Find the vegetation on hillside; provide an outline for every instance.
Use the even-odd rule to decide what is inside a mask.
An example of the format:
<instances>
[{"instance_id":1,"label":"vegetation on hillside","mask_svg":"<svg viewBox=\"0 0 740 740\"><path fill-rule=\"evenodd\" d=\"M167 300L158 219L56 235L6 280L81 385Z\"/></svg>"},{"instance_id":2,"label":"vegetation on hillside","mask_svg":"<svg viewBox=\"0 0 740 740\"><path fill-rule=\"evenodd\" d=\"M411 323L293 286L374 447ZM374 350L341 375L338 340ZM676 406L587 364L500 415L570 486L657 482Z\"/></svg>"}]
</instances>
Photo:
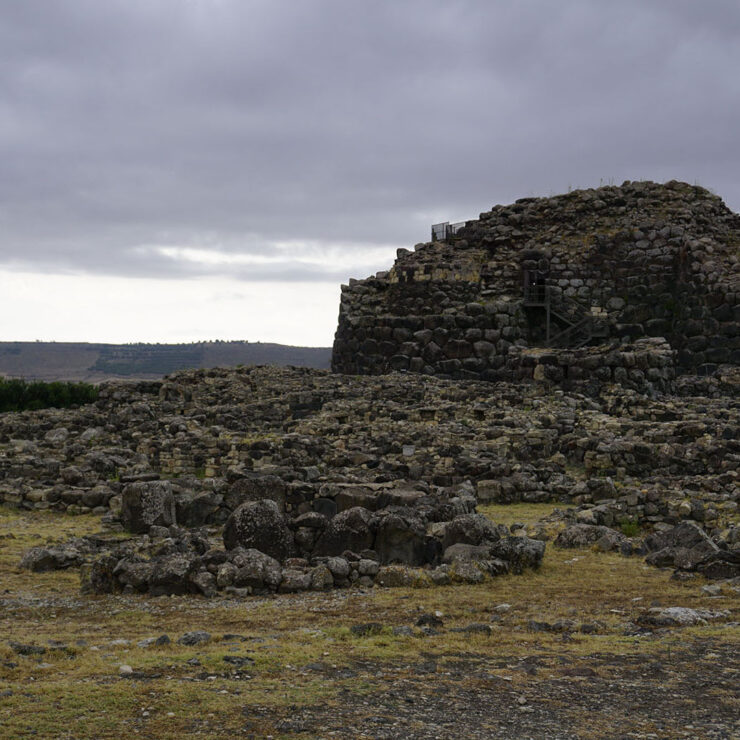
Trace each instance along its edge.
<instances>
[{"instance_id":1,"label":"vegetation on hillside","mask_svg":"<svg viewBox=\"0 0 740 740\"><path fill-rule=\"evenodd\" d=\"M54 382L49 383L37 381L30 382L20 379L0 379L0 412L13 411L34 410L51 407L62 408L93 402L98 398L98 390L95 386L86 383Z\"/></svg>"}]
</instances>

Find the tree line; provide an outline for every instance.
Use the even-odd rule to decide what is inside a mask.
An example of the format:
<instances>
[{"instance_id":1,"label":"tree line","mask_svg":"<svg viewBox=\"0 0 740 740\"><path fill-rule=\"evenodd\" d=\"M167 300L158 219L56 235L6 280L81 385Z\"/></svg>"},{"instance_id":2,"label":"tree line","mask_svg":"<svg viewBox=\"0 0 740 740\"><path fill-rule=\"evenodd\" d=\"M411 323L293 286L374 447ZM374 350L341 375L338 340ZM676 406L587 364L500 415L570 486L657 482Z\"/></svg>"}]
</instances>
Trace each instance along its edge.
<instances>
[{"instance_id":1,"label":"tree line","mask_svg":"<svg viewBox=\"0 0 740 740\"><path fill-rule=\"evenodd\" d=\"M12 411L35 410L52 407L57 408L62 408L94 402L98 396L98 389L90 384L79 382L75 383L58 381L52 382L33 381L29 382L22 379L0 379L0 412Z\"/></svg>"}]
</instances>

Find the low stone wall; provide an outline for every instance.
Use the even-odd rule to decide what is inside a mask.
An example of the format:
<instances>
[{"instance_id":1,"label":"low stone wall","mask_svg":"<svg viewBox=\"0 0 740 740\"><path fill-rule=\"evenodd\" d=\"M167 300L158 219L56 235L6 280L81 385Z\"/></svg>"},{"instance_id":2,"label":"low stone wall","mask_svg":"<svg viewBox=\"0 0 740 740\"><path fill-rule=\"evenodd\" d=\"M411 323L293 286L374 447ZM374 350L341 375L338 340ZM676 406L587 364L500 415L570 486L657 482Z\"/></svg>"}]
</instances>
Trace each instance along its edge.
<instances>
[{"instance_id":1,"label":"low stone wall","mask_svg":"<svg viewBox=\"0 0 740 740\"><path fill-rule=\"evenodd\" d=\"M664 339L660 338L636 340L632 345L564 350L524 349L511 353L507 366L513 376L512 380L532 380L545 383L576 387L580 385L597 385L613 383L642 392L649 391L667 392L671 390L676 375L675 362L676 353Z\"/></svg>"},{"instance_id":2,"label":"low stone wall","mask_svg":"<svg viewBox=\"0 0 740 740\"><path fill-rule=\"evenodd\" d=\"M598 480L592 485L581 483L572 489L569 502L576 506L575 518L578 522L613 527L626 522L632 522L649 529L662 526L673 526L687 520L699 523L709 531L715 528L725 526L728 520L736 515L740 501L737 476L726 474L712 480L700 479L695 482L694 490L678 489L671 494L655 486L640 489L631 487L616 487L610 481Z\"/></svg>"}]
</instances>

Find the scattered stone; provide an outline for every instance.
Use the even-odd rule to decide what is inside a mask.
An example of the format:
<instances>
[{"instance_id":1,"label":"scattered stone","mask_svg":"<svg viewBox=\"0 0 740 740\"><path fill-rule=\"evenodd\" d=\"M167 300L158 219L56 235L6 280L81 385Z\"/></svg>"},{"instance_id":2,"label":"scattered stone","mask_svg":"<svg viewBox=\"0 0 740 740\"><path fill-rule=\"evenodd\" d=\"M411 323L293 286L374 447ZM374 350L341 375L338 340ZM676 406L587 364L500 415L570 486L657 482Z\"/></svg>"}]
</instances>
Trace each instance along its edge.
<instances>
[{"instance_id":1,"label":"scattered stone","mask_svg":"<svg viewBox=\"0 0 740 740\"><path fill-rule=\"evenodd\" d=\"M464 627L452 628L449 630L452 632L459 632L469 634L483 634L489 637L492 633L492 629L489 625L480 623L473 623Z\"/></svg>"},{"instance_id":2,"label":"scattered stone","mask_svg":"<svg viewBox=\"0 0 740 740\"><path fill-rule=\"evenodd\" d=\"M395 636L410 637L414 635L413 629L408 626L394 626L392 629L392 634Z\"/></svg>"},{"instance_id":3,"label":"scattered stone","mask_svg":"<svg viewBox=\"0 0 740 740\"><path fill-rule=\"evenodd\" d=\"M253 665L255 661L251 658L247 656L238 656L228 655L223 657L223 661L238 668L242 668L247 667Z\"/></svg>"},{"instance_id":4,"label":"scattered stone","mask_svg":"<svg viewBox=\"0 0 740 740\"><path fill-rule=\"evenodd\" d=\"M673 607L663 608L655 607L640 615L637 619L638 625L654 627L679 626L690 626L698 624L706 624L710 621L730 618L730 611L713 611L701 609L697 610L684 607Z\"/></svg>"},{"instance_id":5,"label":"scattered stone","mask_svg":"<svg viewBox=\"0 0 740 740\"><path fill-rule=\"evenodd\" d=\"M351 634L357 637L363 637L381 634L384 626L376 622L370 622L361 624L351 625L350 630Z\"/></svg>"},{"instance_id":6,"label":"scattered stone","mask_svg":"<svg viewBox=\"0 0 740 740\"><path fill-rule=\"evenodd\" d=\"M9 641L9 644L11 648L16 654L24 656L33 656L44 655L47 651L46 647L32 645Z\"/></svg>"},{"instance_id":7,"label":"scattered stone","mask_svg":"<svg viewBox=\"0 0 740 740\"><path fill-rule=\"evenodd\" d=\"M602 551L610 551L619 550L622 543L626 542L627 538L609 527L589 524L580 523L569 526L557 536L554 543L556 547L565 548L583 548L595 545Z\"/></svg>"},{"instance_id":8,"label":"scattered stone","mask_svg":"<svg viewBox=\"0 0 740 740\"><path fill-rule=\"evenodd\" d=\"M416 626L420 626L442 627L444 623L440 617L433 613L424 613L418 617L416 622Z\"/></svg>"},{"instance_id":9,"label":"scattered stone","mask_svg":"<svg viewBox=\"0 0 740 740\"><path fill-rule=\"evenodd\" d=\"M211 634L205 631L192 631L183 634L177 641L180 644L186 646L193 646L211 641Z\"/></svg>"}]
</instances>

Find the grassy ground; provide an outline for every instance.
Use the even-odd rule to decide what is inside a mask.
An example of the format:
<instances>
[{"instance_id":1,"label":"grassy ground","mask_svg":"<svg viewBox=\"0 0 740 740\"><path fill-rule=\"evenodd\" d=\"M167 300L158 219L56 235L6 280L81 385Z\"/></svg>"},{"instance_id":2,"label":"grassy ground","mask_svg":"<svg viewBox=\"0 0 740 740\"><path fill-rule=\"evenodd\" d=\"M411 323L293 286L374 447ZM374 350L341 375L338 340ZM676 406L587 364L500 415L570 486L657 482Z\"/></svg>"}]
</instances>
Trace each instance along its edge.
<instances>
[{"instance_id":1,"label":"grassy ground","mask_svg":"<svg viewBox=\"0 0 740 740\"><path fill-rule=\"evenodd\" d=\"M555 716L566 737L721 737L686 728L692 676L717 675L716 683L704 681L702 690L719 716L737 714L738 627L723 623L661 632L649 637L626 637L622 625L651 605L730 609L738 619L737 597L729 592L711 600L696 581L680 582L636 559L588 551L564 551L549 547L540 571L498 578L480 585L425 589L380 589L235 600L192 597L80 596L77 571L37 574L18 571L18 559L25 548L99 530L97 519L0 509L0 737L113 738L125 733L147 738L216 737L449 737L457 736L442 715L434 720L438 707L496 706L466 732L461 718L457 737L517 737L521 722ZM590 706L583 697L603 682L602 696L624 680L626 687L649 681L642 668L653 664L662 666L661 686L675 686L677 711L659 719L632 702L621 707L619 693L605 707ZM437 636L392 635L392 626L414 625L420 614L441 611L444 627ZM535 521L552 506L486 507L485 512L497 522ZM566 620L595 625L596 634L535 632L530 622ZM182 633L200 628L212 634L211 642L189 648L175 642ZM349 627L367 621L384 625L380 634L356 638ZM10 640L47 648L43 655L20 656L10 647ZM137 648L136 641L168 633L173 643L161 647ZM491 635L450 630L480 622L491 626ZM377 722L400 724L398 729L377 730ZM514 724L493 726L510 715ZM120 665L131 666L132 674L120 674ZM224 660L244 659L241 667Z\"/></svg>"}]
</instances>

